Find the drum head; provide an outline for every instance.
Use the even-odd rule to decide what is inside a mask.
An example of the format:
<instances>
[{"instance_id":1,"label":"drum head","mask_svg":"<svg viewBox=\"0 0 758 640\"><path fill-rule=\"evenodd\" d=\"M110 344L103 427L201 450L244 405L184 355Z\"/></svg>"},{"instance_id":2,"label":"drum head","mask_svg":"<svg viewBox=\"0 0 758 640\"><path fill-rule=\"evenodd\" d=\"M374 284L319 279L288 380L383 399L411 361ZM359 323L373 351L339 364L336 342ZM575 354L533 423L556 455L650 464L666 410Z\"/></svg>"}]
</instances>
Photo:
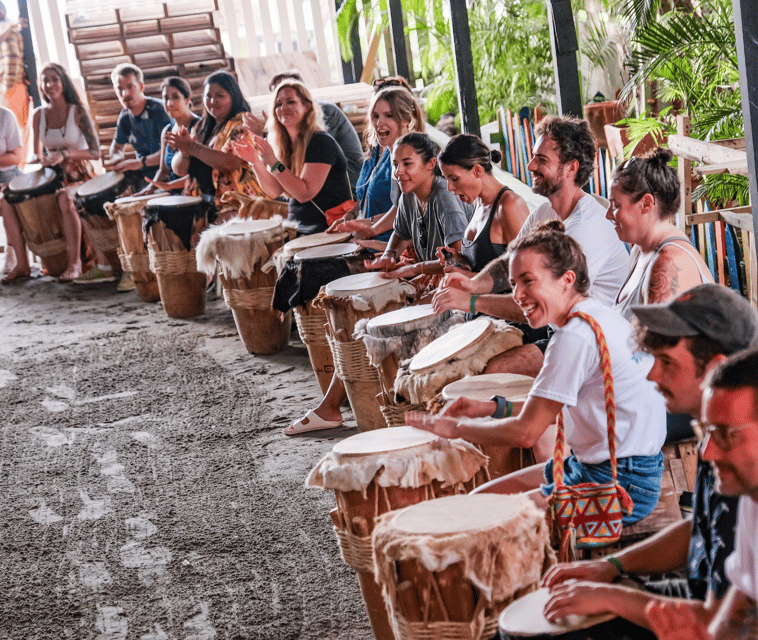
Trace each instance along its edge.
<instances>
[{"instance_id":1,"label":"drum head","mask_svg":"<svg viewBox=\"0 0 758 640\"><path fill-rule=\"evenodd\" d=\"M150 208L157 207L178 207L190 205L196 205L203 202L202 198L193 196L185 196L180 195L176 196L164 196L150 203Z\"/></svg>"},{"instance_id":2,"label":"drum head","mask_svg":"<svg viewBox=\"0 0 758 640\"><path fill-rule=\"evenodd\" d=\"M523 498L519 495L480 494L457 495L439 498L418 504L397 512L392 521L392 527L397 531L408 534L415 535L445 536L455 534L488 530L511 520L523 509Z\"/></svg>"},{"instance_id":3,"label":"drum head","mask_svg":"<svg viewBox=\"0 0 758 640\"><path fill-rule=\"evenodd\" d=\"M395 329L404 332L413 331L441 321L447 316L443 315L438 316L434 311L431 303L406 307L383 314L373 318L367 323L366 332L371 335L379 335L383 336Z\"/></svg>"},{"instance_id":4,"label":"drum head","mask_svg":"<svg viewBox=\"0 0 758 640\"><path fill-rule=\"evenodd\" d=\"M32 172L23 174L14 178L9 182L8 187L11 192L21 193L31 191L35 191L48 185L54 181L56 176L55 171L48 167L45 167Z\"/></svg>"},{"instance_id":5,"label":"drum head","mask_svg":"<svg viewBox=\"0 0 758 640\"><path fill-rule=\"evenodd\" d=\"M268 219L241 219L231 221L223 228L223 235L242 235L250 233L259 233L274 230L282 225L278 220Z\"/></svg>"},{"instance_id":6,"label":"drum head","mask_svg":"<svg viewBox=\"0 0 758 640\"><path fill-rule=\"evenodd\" d=\"M349 256L359 250L360 246L354 243L340 243L338 244L321 246L303 250L294 255L294 260L299 261Z\"/></svg>"},{"instance_id":7,"label":"drum head","mask_svg":"<svg viewBox=\"0 0 758 640\"><path fill-rule=\"evenodd\" d=\"M374 292L386 287L392 286L398 282L396 279L388 279L381 277L380 273L372 272L367 272L346 276L333 281L326 285L326 294L330 296L343 297L347 297L358 294L365 295L370 295Z\"/></svg>"},{"instance_id":8,"label":"drum head","mask_svg":"<svg viewBox=\"0 0 758 640\"><path fill-rule=\"evenodd\" d=\"M362 456L402 450L424 445L440 439L438 435L408 426L402 426L389 429L380 429L359 433L337 443L333 448L333 453L344 456Z\"/></svg>"},{"instance_id":9,"label":"drum head","mask_svg":"<svg viewBox=\"0 0 758 640\"><path fill-rule=\"evenodd\" d=\"M499 616L499 627L503 636L529 637L540 635L554 636L584 629L609 621L616 617L612 614L605 614L589 616L579 615L571 615L561 620L560 624L550 622L543 614L544 608L550 596L548 588L540 588L511 603Z\"/></svg>"},{"instance_id":10,"label":"drum head","mask_svg":"<svg viewBox=\"0 0 758 640\"><path fill-rule=\"evenodd\" d=\"M105 192L115 187L124 181L125 177L123 173L110 171L102 175L95 177L81 185L77 190L77 196L82 197L86 197Z\"/></svg>"},{"instance_id":11,"label":"drum head","mask_svg":"<svg viewBox=\"0 0 758 640\"><path fill-rule=\"evenodd\" d=\"M518 374L502 373L494 373L467 377L448 384L442 391L442 399L446 401L454 400L460 397L486 401L495 395L503 396L512 401L521 401L526 399L534 381L532 377Z\"/></svg>"},{"instance_id":12,"label":"drum head","mask_svg":"<svg viewBox=\"0 0 758 640\"><path fill-rule=\"evenodd\" d=\"M138 202L143 202L161 197L166 197L169 195L164 191L156 192L151 194L147 194L138 196L130 196L116 199L114 203L118 205L123 205L130 204Z\"/></svg>"},{"instance_id":13,"label":"drum head","mask_svg":"<svg viewBox=\"0 0 758 640\"><path fill-rule=\"evenodd\" d=\"M346 241L351 237L351 233L330 233L322 232L296 238L284 245L284 249L285 255L292 256L301 251L310 248L325 245L338 244Z\"/></svg>"},{"instance_id":14,"label":"drum head","mask_svg":"<svg viewBox=\"0 0 758 640\"><path fill-rule=\"evenodd\" d=\"M412 373L420 373L438 366L443 363L458 355L463 355L482 341L492 332L493 328L492 322L486 318L478 318L478 319L456 326L447 333L420 350L413 358L408 366Z\"/></svg>"}]
</instances>

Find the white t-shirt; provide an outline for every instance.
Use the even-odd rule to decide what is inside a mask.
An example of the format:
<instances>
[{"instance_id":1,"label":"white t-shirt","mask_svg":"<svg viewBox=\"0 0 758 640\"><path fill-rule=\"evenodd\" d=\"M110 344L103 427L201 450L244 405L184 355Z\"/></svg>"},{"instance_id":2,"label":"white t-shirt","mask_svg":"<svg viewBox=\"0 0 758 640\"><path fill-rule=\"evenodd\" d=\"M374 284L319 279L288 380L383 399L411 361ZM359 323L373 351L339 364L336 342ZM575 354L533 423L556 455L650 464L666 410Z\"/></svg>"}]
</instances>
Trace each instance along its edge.
<instances>
[{"instance_id":1,"label":"white t-shirt","mask_svg":"<svg viewBox=\"0 0 758 640\"><path fill-rule=\"evenodd\" d=\"M726 560L726 574L732 584L740 591L754 600L758 599L758 505L749 496L741 496L739 502L736 533L735 550Z\"/></svg>"},{"instance_id":2,"label":"white t-shirt","mask_svg":"<svg viewBox=\"0 0 758 640\"><path fill-rule=\"evenodd\" d=\"M572 318L563 328L558 328L548 344L543 366L529 394L563 403L563 411L566 440L579 460L588 463L598 463L609 459L603 376L600 367L599 350L594 332L587 322L579 318ZM582 311L593 317L599 324L605 336L610 355L615 394L617 458L654 455L660 452L666 437L665 405L663 397L646 377L654 363L651 355L631 350L635 344L633 326L617 312L593 299L587 299L575 305L571 311Z\"/></svg>"},{"instance_id":3,"label":"white t-shirt","mask_svg":"<svg viewBox=\"0 0 758 640\"><path fill-rule=\"evenodd\" d=\"M586 194L579 200L572 212L564 222L566 234L576 240L584 253L587 261L588 274L591 284L591 295L607 306L613 307L617 295L627 276L629 268L629 255L624 245L619 239L611 222L605 218L606 210L593 196ZM525 236L539 225L559 218L548 202L541 205L530 214L518 234L518 238Z\"/></svg>"},{"instance_id":4,"label":"white t-shirt","mask_svg":"<svg viewBox=\"0 0 758 640\"><path fill-rule=\"evenodd\" d=\"M5 107L0 107L0 156L21 146L21 136L18 122L14 113ZM4 169L7 170L9 166Z\"/></svg>"}]
</instances>

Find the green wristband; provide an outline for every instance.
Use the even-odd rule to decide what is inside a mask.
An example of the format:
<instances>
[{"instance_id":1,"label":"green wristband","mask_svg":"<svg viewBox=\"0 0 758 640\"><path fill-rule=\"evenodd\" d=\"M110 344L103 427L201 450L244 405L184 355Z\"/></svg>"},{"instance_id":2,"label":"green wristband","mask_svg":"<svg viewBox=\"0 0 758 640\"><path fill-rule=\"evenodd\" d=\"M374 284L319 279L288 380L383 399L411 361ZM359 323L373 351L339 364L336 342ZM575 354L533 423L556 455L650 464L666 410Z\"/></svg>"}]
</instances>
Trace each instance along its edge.
<instances>
[{"instance_id":1,"label":"green wristband","mask_svg":"<svg viewBox=\"0 0 758 640\"><path fill-rule=\"evenodd\" d=\"M610 563L616 568L618 575L623 575L624 571L623 572L623 567L621 561L617 558L612 556L607 557L603 558Z\"/></svg>"},{"instance_id":2,"label":"green wristband","mask_svg":"<svg viewBox=\"0 0 758 640\"><path fill-rule=\"evenodd\" d=\"M471 314L475 315L476 314L475 305L477 298L479 297L478 294L472 294L470 300L470 310Z\"/></svg>"}]
</instances>

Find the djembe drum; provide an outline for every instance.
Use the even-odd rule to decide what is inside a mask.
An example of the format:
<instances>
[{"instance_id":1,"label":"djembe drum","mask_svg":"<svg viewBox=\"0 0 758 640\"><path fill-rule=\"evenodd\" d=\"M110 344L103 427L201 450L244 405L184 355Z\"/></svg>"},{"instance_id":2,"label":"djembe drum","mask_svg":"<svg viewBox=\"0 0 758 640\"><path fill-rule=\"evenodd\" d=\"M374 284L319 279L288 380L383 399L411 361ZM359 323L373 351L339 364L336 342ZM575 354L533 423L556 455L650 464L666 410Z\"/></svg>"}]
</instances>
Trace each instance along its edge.
<instances>
[{"instance_id":1,"label":"djembe drum","mask_svg":"<svg viewBox=\"0 0 758 640\"><path fill-rule=\"evenodd\" d=\"M218 264L226 304L231 309L240 337L248 352L258 354L272 354L288 347L291 328L292 313L279 314L271 306L276 278L276 272L270 257L283 246L288 235L282 225L282 218L278 217L255 220L234 218L221 225L212 227L203 232L196 248L198 269L209 275L215 273Z\"/></svg>"},{"instance_id":2,"label":"djembe drum","mask_svg":"<svg viewBox=\"0 0 758 640\"><path fill-rule=\"evenodd\" d=\"M331 514L343 561L356 570L368 614L376 640L393 640L393 635L381 592L375 580L371 538L376 519L384 513L435 498L469 492L484 479L482 472L486 459L476 448L461 440L449 441L428 432L405 426L358 434L337 443L312 471L306 485L335 491L337 506Z\"/></svg>"},{"instance_id":3,"label":"djembe drum","mask_svg":"<svg viewBox=\"0 0 758 640\"><path fill-rule=\"evenodd\" d=\"M39 256L43 267L50 276L57 277L66 270L68 263L68 252L63 232L62 218L56 193L62 188L62 179L52 168L42 168L33 172L17 176L10 181L5 190L5 197L8 203L12 205L19 219L22 234L27 246L35 255Z\"/></svg>"},{"instance_id":4,"label":"djembe drum","mask_svg":"<svg viewBox=\"0 0 758 640\"><path fill-rule=\"evenodd\" d=\"M166 196L149 201L143 209L143 213L151 271L156 274L161 301L168 316L174 318L186 318L198 316L204 312L206 276L197 270L195 250L200 234L207 226L208 204L198 197L186 196Z\"/></svg>"},{"instance_id":5,"label":"djembe drum","mask_svg":"<svg viewBox=\"0 0 758 640\"><path fill-rule=\"evenodd\" d=\"M482 401L488 401L491 397L498 395L513 401L525 401L535 378L519 374L498 373L469 376L446 385L439 396L443 403L447 404L461 397ZM478 446L489 459L488 470L492 479L498 478L536 463L532 449L513 448L482 444Z\"/></svg>"},{"instance_id":6,"label":"djembe drum","mask_svg":"<svg viewBox=\"0 0 758 640\"><path fill-rule=\"evenodd\" d=\"M406 366L401 367L395 381L395 392L397 396L404 398L414 404L427 404L449 383L469 375L476 375L482 372L492 357L522 344L522 332L504 321L482 317L455 327L420 350Z\"/></svg>"},{"instance_id":7,"label":"djembe drum","mask_svg":"<svg viewBox=\"0 0 758 640\"><path fill-rule=\"evenodd\" d=\"M364 319L357 322L353 337L362 339L366 347L369 360L378 370L382 391L382 412L389 426L405 425L405 411L426 409L421 405L410 405L404 402L396 402L394 385L400 362L411 359L421 349L448 331L454 326L465 322L465 315L459 312L446 311L439 315L434 312L431 303L406 307L380 315L368 320Z\"/></svg>"},{"instance_id":8,"label":"djembe drum","mask_svg":"<svg viewBox=\"0 0 758 640\"><path fill-rule=\"evenodd\" d=\"M122 268L118 253L120 248L118 230L115 221L109 218L105 210L104 205L115 200L130 189L132 179L123 173L110 171L104 174L91 179L79 186L75 196L75 203L79 214L85 226L85 232L98 249L102 251L116 272L120 272Z\"/></svg>"},{"instance_id":9,"label":"djembe drum","mask_svg":"<svg viewBox=\"0 0 758 640\"><path fill-rule=\"evenodd\" d=\"M115 222L118 230L119 246L118 256L123 270L131 275L137 291L144 302L153 302L159 300L160 296L156 276L150 269L148 252L144 237L141 211L147 202L154 199L168 196L167 192L157 192L151 194L118 198L112 202L108 202L103 205L108 217Z\"/></svg>"},{"instance_id":10,"label":"djembe drum","mask_svg":"<svg viewBox=\"0 0 758 640\"><path fill-rule=\"evenodd\" d=\"M356 321L369 318L406 306L408 297L415 292L413 286L405 281L384 278L373 272L350 275L327 284L314 303L326 311L328 320L328 338L337 374L344 383L347 395L359 428L363 431L386 427L387 424L381 411L380 395L382 391L377 370L369 362L365 345L362 340L353 338Z\"/></svg>"},{"instance_id":11,"label":"djembe drum","mask_svg":"<svg viewBox=\"0 0 758 640\"><path fill-rule=\"evenodd\" d=\"M449 496L425 502L386 514L378 519L372 536L377 580L381 585L397 640L416 640L434 638L440 640L487 640L496 633L498 615L513 600L537 588L541 575L554 561L544 513L524 494L510 495L479 494Z\"/></svg>"}]
</instances>

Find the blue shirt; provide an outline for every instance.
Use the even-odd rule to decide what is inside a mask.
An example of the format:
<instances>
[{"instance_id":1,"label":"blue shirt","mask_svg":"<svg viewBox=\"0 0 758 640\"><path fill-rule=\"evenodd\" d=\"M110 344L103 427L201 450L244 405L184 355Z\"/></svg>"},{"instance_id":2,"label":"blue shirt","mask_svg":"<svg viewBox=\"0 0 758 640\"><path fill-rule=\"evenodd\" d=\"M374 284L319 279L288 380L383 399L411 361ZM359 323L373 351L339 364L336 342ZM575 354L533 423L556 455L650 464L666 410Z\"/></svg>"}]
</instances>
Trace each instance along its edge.
<instances>
[{"instance_id":1,"label":"blue shirt","mask_svg":"<svg viewBox=\"0 0 758 640\"><path fill-rule=\"evenodd\" d=\"M391 154L389 150L377 146L372 149L371 156L364 161L359 176L356 191L361 213L368 219L383 215L398 203L400 195L399 185L392 178ZM376 240L388 241L392 231L391 229L375 237Z\"/></svg>"},{"instance_id":2,"label":"blue shirt","mask_svg":"<svg viewBox=\"0 0 758 640\"><path fill-rule=\"evenodd\" d=\"M160 150L161 142L161 134L164 128L169 124L170 120L163 107L161 101L147 96L145 108L137 117L128 109L122 109L118 117L115 143L122 145L131 144L139 158L143 158ZM143 176L151 178L155 175L155 166L143 168Z\"/></svg>"}]
</instances>

